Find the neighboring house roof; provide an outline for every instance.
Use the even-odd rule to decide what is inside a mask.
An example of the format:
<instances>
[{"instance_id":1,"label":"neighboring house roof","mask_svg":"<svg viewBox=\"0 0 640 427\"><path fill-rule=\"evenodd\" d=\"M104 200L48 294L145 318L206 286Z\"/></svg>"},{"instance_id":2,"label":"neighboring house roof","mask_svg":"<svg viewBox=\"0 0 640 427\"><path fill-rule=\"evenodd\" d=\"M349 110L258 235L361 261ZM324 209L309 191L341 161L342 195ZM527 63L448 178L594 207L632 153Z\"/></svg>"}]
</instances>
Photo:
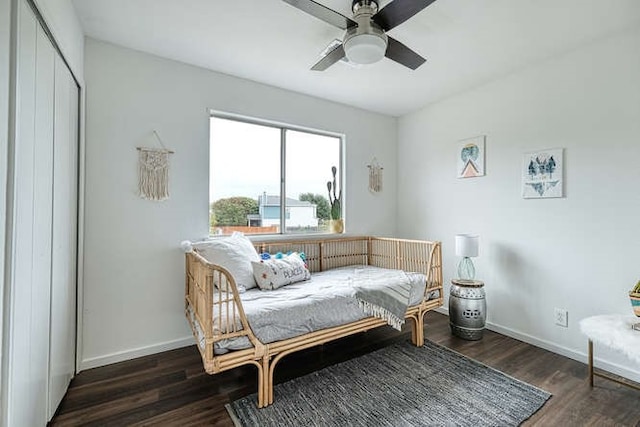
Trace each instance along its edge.
<instances>
[{"instance_id":1,"label":"neighboring house roof","mask_svg":"<svg viewBox=\"0 0 640 427\"><path fill-rule=\"evenodd\" d=\"M280 206L280 196L272 195L266 195L266 203L262 203L263 196L258 196L258 204L262 206ZM297 206L314 206L316 205L308 201L302 201L295 199L290 198L286 198L286 206L290 207Z\"/></svg>"}]
</instances>

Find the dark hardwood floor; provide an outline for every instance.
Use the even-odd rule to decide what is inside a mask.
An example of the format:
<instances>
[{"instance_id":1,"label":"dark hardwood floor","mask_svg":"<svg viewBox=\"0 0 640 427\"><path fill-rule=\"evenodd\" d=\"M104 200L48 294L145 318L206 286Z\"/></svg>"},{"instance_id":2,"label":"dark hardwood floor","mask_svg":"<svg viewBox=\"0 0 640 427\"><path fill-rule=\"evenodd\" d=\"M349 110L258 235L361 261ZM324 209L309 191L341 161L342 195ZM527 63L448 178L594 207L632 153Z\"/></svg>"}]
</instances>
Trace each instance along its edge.
<instances>
[{"instance_id":1,"label":"dark hardwood floor","mask_svg":"<svg viewBox=\"0 0 640 427\"><path fill-rule=\"evenodd\" d=\"M233 426L224 408L226 403L256 391L256 368L243 367L227 372L211 376L204 373L199 354L195 346L188 347L82 372L74 379L52 423L56 426L79 425L119 426L124 425L202 425ZM640 426L640 392L600 378L592 390L587 384L587 365L487 330L482 341L466 341L450 336L447 316L430 312L426 317L426 338L448 347L519 379L539 387L554 395L525 425L558 426ZM410 339L408 329L402 334L385 327L350 337L289 356L281 362L276 370L276 382L281 382L366 353L398 341Z\"/></svg>"}]
</instances>

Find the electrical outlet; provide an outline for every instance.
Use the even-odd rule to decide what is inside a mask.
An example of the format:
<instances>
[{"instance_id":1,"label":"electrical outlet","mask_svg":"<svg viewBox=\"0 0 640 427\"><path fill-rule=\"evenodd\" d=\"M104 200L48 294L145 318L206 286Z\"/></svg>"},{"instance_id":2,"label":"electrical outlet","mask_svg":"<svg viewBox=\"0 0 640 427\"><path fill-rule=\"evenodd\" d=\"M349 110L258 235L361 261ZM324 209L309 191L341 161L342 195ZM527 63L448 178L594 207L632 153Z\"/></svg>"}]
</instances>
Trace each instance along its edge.
<instances>
[{"instance_id":1,"label":"electrical outlet","mask_svg":"<svg viewBox=\"0 0 640 427\"><path fill-rule=\"evenodd\" d=\"M568 327L568 312L566 309L556 308L555 307L554 312L555 324L562 327Z\"/></svg>"}]
</instances>

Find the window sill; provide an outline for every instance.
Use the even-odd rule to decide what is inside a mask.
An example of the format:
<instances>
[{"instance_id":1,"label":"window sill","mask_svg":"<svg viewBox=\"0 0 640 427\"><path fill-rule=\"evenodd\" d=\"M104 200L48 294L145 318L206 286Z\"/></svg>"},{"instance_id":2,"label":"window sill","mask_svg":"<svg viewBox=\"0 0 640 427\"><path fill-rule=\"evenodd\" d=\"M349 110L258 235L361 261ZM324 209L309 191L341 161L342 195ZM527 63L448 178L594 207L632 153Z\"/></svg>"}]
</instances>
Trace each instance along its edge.
<instances>
[{"instance_id":1,"label":"window sill","mask_svg":"<svg viewBox=\"0 0 640 427\"><path fill-rule=\"evenodd\" d=\"M263 234L245 235L251 242L271 242L286 241L309 240L327 240L345 238L361 237L362 235L358 234L344 233L310 233L296 234L290 233L292 234ZM227 237L230 235L210 235L205 239L209 240Z\"/></svg>"}]
</instances>

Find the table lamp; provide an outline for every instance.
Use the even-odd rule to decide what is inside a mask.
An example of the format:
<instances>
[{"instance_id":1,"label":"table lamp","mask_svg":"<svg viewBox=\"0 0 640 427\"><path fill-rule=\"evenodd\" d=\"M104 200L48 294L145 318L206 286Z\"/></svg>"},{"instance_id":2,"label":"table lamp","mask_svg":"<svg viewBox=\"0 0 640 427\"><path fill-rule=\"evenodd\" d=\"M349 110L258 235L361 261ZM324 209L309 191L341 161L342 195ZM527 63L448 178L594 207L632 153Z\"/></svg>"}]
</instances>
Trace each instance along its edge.
<instances>
[{"instance_id":1,"label":"table lamp","mask_svg":"<svg viewBox=\"0 0 640 427\"><path fill-rule=\"evenodd\" d=\"M456 256L460 256L463 257L458 264L458 276L462 279L473 280L475 276L475 268L470 257L478 257L478 247L479 237L478 235L464 234L459 234L455 236L455 246Z\"/></svg>"}]
</instances>

